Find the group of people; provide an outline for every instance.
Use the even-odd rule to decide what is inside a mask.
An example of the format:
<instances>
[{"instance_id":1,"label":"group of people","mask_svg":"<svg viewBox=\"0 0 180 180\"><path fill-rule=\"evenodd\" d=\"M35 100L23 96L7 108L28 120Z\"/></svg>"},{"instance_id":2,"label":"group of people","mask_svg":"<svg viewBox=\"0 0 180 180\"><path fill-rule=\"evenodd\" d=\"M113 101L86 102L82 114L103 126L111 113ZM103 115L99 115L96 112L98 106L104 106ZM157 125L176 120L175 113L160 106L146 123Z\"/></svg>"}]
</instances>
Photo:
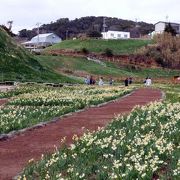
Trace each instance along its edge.
<instances>
[{"instance_id":1,"label":"group of people","mask_svg":"<svg viewBox=\"0 0 180 180\"><path fill-rule=\"evenodd\" d=\"M87 76L85 79L85 84L90 85L95 85L96 83L96 81L94 77L92 76ZM103 77L100 77L98 83L99 86L103 86L104 84L104 82ZM109 84L110 86L113 85L114 80L111 78L109 80Z\"/></svg>"},{"instance_id":2,"label":"group of people","mask_svg":"<svg viewBox=\"0 0 180 180\"><path fill-rule=\"evenodd\" d=\"M124 81L125 86L129 86L127 85L132 84L132 77L128 77L130 78L126 78Z\"/></svg>"},{"instance_id":3,"label":"group of people","mask_svg":"<svg viewBox=\"0 0 180 180\"><path fill-rule=\"evenodd\" d=\"M96 83L96 81L94 77L92 76L87 76L85 79L85 84L90 85L95 85ZM127 86L133 83L133 81L132 77L128 77L130 78L126 78L124 81L124 85ZM145 86L151 86L152 82L151 78L149 77L147 77L144 81ZM100 77L98 83L99 86L103 86L104 84L104 82L103 77ZM109 84L110 86L113 85L114 81L111 77L109 80Z\"/></svg>"},{"instance_id":4,"label":"group of people","mask_svg":"<svg viewBox=\"0 0 180 180\"><path fill-rule=\"evenodd\" d=\"M145 86L151 86L152 82L151 78L149 77L147 77L144 82Z\"/></svg>"},{"instance_id":5,"label":"group of people","mask_svg":"<svg viewBox=\"0 0 180 180\"><path fill-rule=\"evenodd\" d=\"M152 79L149 77L147 77L144 81L144 85L147 86L151 86L152 82ZM133 80L132 82L132 77L128 77L130 78L126 78L124 81L124 85L127 86L131 84L132 84Z\"/></svg>"},{"instance_id":6,"label":"group of people","mask_svg":"<svg viewBox=\"0 0 180 180\"><path fill-rule=\"evenodd\" d=\"M94 76L87 76L85 79L85 84L89 85L93 85L97 82L96 81L93 77Z\"/></svg>"}]
</instances>

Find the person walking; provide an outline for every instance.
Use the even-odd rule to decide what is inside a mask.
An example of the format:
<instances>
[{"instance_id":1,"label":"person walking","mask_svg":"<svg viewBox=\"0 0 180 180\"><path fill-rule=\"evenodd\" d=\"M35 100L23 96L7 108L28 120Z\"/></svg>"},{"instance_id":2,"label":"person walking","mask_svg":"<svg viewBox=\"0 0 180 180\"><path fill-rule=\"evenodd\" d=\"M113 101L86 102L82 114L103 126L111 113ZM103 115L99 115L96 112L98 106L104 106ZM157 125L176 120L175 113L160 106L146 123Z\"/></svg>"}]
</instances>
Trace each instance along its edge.
<instances>
[{"instance_id":1,"label":"person walking","mask_svg":"<svg viewBox=\"0 0 180 180\"><path fill-rule=\"evenodd\" d=\"M132 84L132 77L129 77L129 84Z\"/></svg>"},{"instance_id":2,"label":"person walking","mask_svg":"<svg viewBox=\"0 0 180 180\"><path fill-rule=\"evenodd\" d=\"M100 77L98 84L99 86L103 86L104 85L103 78L104 77Z\"/></svg>"},{"instance_id":3,"label":"person walking","mask_svg":"<svg viewBox=\"0 0 180 180\"><path fill-rule=\"evenodd\" d=\"M90 83L90 77L88 75L85 79L85 84L89 85Z\"/></svg>"},{"instance_id":4,"label":"person walking","mask_svg":"<svg viewBox=\"0 0 180 180\"><path fill-rule=\"evenodd\" d=\"M110 78L109 83L110 86L112 86L114 81L112 78Z\"/></svg>"},{"instance_id":5,"label":"person walking","mask_svg":"<svg viewBox=\"0 0 180 180\"><path fill-rule=\"evenodd\" d=\"M151 78L149 76L146 80L146 86L151 86L152 82Z\"/></svg>"},{"instance_id":6,"label":"person walking","mask_svg":"<svg viewBox=\"0 0 180 180\"><path fill-rule=\"evenodd\" d=\"M128 78L127 77L124 81L125 86L128 86L129 80L128 82Z\"/></svg>"},{"instance_id":7,"label":"person walking","mask_svg":"<svg viewBox=\"0 0 180 180\"><path fill-rule=\"evenodd\" d=\"M93 78L94 77L90 76L89 84L92 85L93 83Z\"/></svg>"},{"instance_id":8,"label":"person walking","mask_svg":"<svg viewBox=\"0 0 180 180\"><path fill-rule=\"evenodd\" d=\"M147 76L146 78L143 82L146 87L146 82L148 78Z\"/></svg>"}]
</instances>

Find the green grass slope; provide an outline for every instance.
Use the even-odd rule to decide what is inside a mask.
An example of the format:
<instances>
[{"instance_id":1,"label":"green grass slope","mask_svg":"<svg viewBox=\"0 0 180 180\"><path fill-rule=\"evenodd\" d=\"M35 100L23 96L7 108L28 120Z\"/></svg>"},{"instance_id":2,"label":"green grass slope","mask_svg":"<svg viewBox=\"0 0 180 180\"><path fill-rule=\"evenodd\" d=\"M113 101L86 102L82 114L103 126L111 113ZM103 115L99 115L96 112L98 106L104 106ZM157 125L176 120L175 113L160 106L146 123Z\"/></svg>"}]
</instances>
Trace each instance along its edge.
<instances>
[{"instance_id":1,"label":"green grass slope","mask_svg":"<svg viewBox=\"0 0 180 180\"><path fill-rule=\"evenodd\" d=\"M38 56L37 59L43 66L49 68L49 69L53 69L57 72L61 73L63 72L69 74L71 74L77 76L86 76L87 74L91 74L99 76L119 78L129 76L135 77L144 78L147 76L151 76L153 78L169 78L175 75L177 75L178 71L173 70L155 69L148 68L146 69L136 70L125 68L120 68L115 65L115 64L107 62L105 67L100 64L96 63L92 61L89 61L84 58L71 57L65 56Z\"/></svg>"},{"instance_id":2,"label":"green grass slope","mask_svg":"<svg viewBox=\"0 0 180 180\"><path fill-rule=\"evenodd\" d=\"M0 28L0 81L12 80L19 81L39 81L43 82L47 81L68 82L72 82L76 81L68 77L55 73L52 71L48 69L43 67L35 58L35 57L20 46L17 45L12 39L4 30Z\"/></svg>"},{"instance_id":3,"label":"green grass slope","mask_svg":"<svg viewBox=\"0 0 180 180\"><path fill-rule=\"evenodd\" d=\"M132 53L136 50L148 44L152 43L152 41L148 40L131 40L133 39L127 40L99 40L101 39L95 40L97 39L82 40L76 39L78 40L67 40L48 48L47 50L53 50L64 49L81 50L82 48L86 48L87 49L91 52L101 53L103 52L108 48L112 50L114 54L127 54Z\"/></svg>"}]
</instances>

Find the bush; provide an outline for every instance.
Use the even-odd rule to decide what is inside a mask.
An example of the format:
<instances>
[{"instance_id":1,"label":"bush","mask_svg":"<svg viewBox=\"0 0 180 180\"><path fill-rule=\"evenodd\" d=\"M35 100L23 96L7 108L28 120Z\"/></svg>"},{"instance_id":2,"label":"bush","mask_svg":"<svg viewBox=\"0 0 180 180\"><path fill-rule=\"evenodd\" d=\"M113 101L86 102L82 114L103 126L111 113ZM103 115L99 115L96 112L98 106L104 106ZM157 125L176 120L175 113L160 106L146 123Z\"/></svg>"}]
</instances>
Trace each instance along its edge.
<instances>
[{"instance_id":1,"label":"bush","mask_svg":"<svg viewBox=\"0 0 180 180\"><path fill-rule=\"evenodd\" d=\"M83 48L81 49L82 53L87 54L89 53L89 50L87 48Z\"/></svg>"},{"instance_id":2,"label":"bush","mask_svg":"<svg viewBox=\"0 0 180 180\"><path fill-rule=\"evenodd\" d=\"M155 40L159 47L161 55L162 55L164 63L165 66L169 68L178 68L180 64L180 37L174 36L173 36L169 33L163 33L165 34L155 36Z\"/></svg>"},{"instance_id":3,"label":"bush","mask_svg":"<svg viewBox=\"0 0 180 180\"><path fill-rule=\"evenodd\" d=\"M170 68L178 69L180 66L180 37L176 36L172 36L171 33L164 32L166 33L154 36L154 41L156 44L150 46L144 47L137 51L137 54L142 55L149 58L149 57L154 59L157 63L163 67Z\"/></svg>"},{"instance_id":4,"label":"bush","mask_svg":"<svg viewBox=\"0 0 180 180\"><path fill-rule=\"evenodd\" d=\"M55 53L52 53L52 56L59 56Z\"/></svg>"},{"instance_id":5,"label":"bush","mask_svg":"<svg viewBox=\"0 0 180 180\"><path fill-rule=\"evenodd\" d=\"M105 51L105 55L108 57L112 57L113 56L113 52L112 49L106 48Z\"/></svg>"}]
</instances>

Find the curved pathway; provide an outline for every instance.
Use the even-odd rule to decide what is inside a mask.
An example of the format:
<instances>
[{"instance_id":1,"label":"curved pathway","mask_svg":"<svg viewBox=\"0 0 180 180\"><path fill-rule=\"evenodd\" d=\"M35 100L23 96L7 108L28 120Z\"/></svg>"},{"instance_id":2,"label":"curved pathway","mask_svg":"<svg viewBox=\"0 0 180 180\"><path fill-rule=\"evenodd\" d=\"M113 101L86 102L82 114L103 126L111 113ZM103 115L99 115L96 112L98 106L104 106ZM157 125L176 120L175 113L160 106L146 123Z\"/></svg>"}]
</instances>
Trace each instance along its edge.
<instances>
[{"instance_id":1,"label":"curved pathway","mask_svg":"<svg viewBox=\"0 0 180 180\"><path fill-rule=\"evenodd\" d=\"M99 107L93 107L81 112L74 113L70 116L65 117L56 122L47 125L41 128L32 130L33 131L27 131L19 135L4 141L0 141L0 180L6 180L11 179L19 173L27 163L29 159L36 158L34 159L39 159L43 153L52 152L54 149L54 145L59 146L61 140L65 135L67 138L67 144L72 143L72 136L75 134L80 135L84 132L84 128L91 130L97 130L97 128L107 125L107 123L111 121L116 114L129 113L135 105L144 105L152 101L159 100L162 98L161 91L149 88L143 88L135 91L130 95L113 102L103 105Z\"/></svg>"}]
</instances>

